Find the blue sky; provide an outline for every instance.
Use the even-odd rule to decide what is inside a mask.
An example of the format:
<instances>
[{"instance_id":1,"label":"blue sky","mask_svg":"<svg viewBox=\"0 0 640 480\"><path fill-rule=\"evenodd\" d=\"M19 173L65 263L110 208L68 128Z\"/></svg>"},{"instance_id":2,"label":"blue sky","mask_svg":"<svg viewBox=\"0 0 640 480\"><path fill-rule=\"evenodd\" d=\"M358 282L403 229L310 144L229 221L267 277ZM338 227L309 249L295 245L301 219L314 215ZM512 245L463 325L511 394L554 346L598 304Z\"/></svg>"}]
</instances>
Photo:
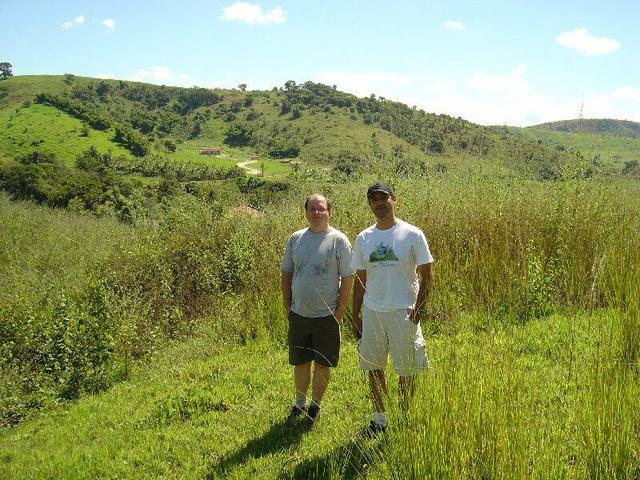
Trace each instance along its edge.
<instances>
[{"instance_id":1,"label":"blue sky","mask_svg":"<svg viewBox=\"0 0 640 480\"><path fill-rule=\"evenodd\" d=\"M72 73L78 75L143 81L169 85L213 87L233 87L245 82L249 89L266 89L283 85L286 80L322 82L363 97L372 93L433 112L450 114L483 124L525 125L577 117L582 103L584 118L608 117L640 121L640 34L637 27L640 4L637 0L583 1L467 1L361 1L251 0L247 2L223 1L64 1L0 0L3 31L0 41L0 61L11 61L16 75Z\"/></svg>"}]
</instances>

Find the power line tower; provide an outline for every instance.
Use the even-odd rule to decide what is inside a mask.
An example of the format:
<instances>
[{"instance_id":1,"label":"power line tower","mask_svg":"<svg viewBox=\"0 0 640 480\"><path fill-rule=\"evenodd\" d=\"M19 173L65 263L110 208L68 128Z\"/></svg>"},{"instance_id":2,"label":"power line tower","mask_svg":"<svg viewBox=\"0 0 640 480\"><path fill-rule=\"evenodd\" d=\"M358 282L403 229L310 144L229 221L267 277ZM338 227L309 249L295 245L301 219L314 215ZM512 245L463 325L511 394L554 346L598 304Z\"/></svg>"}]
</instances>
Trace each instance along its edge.
<instances>
[{"instance_id":1,"label":"power line tower","mask_svg":"<svg viewBox=\"0 0 640 480\"><path fill-rule=\"evenodd\" d=\"M584 95L582 95L581 105L580 106L578 120L578 132L582 134L583 121L584 101Z\"/></svg>"}]
</instances>

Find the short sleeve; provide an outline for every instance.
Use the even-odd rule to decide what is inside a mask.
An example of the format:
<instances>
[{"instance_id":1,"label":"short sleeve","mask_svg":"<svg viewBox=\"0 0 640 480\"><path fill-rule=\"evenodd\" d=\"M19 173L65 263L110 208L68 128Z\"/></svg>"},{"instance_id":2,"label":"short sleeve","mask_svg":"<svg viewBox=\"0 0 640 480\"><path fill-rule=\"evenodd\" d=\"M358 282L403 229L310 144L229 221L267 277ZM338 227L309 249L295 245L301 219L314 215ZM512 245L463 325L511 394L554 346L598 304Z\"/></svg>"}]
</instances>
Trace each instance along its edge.
<instances>
[{"instance_id":1,"label":"short sleeve","mask_svg":"<svg viewBox=\"0 0 640 480\"><path fill-rule=\"evenodd\" d=\"M293 254L292 249L292 236L287 242L286 248L280 265L280 270L283 272L290 272L290 273L294 272Z\"/></svg>"},{"instance_id":2,"label":"short sleeve","mask_svg":"<svg viewBox=\"0 0 640 480\"><path fill-rule=\"evenodd\" d=\"M431 254L429 246L425 236L423 232L419 230L414 238L413 246L413 250L415 258L416 265L421 265L426 264L433 263L433 258Z\"/></svg>"},{"instance_id":3,"label":"short sleeve","mask_svg":"<svg viewBox=\"0 0 640 480\"><path fill-rule=\"evenodd\" d=\"M348 240L345 236L340 236L338 239L338 246L337 251L338 259L339 277L345 277L349 276L353 274L353 270L351 266L352 260L352 251L351 246Z\"/></svg>"},{"instance_id":4,"label":"short sleeve","mask_svg":"<svg viewBox=\"0 0 640 480\"><path fill-rule=\"evenodd\" d=\"M358 236L356 239L352 257L351 268L352 271L361 270L367 270L367 263L363 260L362 241L362 237Z\"/></svg>"}]
</instances>

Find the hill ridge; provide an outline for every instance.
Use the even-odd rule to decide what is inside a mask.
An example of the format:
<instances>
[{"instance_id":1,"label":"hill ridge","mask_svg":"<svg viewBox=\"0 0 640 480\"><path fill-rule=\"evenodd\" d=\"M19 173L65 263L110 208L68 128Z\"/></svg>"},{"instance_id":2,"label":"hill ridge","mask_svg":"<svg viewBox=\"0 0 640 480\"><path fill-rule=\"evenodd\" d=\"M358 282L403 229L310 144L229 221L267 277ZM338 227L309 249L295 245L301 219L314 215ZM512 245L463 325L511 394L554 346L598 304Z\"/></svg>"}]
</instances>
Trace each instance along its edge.
<instances>
[{"instance_id":1,"label":"hill ridge","mask_svg":"<svg viewBox=\"0 0 640 480\"><path fill-rule=\"evenodd\" d=\"M607 135L636 138L640 136L640 123L632 121L607 118L592 118L590 119L573 119L542 123L526 128L540 128L555 131L577 133L594 133L603 135Z\"/></svg>"}]
</instances>

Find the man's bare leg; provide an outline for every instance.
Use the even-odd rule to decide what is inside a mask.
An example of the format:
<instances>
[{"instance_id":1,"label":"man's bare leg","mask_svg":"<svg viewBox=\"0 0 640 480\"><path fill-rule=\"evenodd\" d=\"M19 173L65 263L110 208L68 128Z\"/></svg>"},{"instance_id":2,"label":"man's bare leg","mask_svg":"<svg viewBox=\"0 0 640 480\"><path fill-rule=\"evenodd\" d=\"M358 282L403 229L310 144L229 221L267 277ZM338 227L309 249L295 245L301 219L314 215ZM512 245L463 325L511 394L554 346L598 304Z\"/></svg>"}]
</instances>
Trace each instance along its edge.
<instances>
[{"instance_id":1,"label":"man's bare leg","mask_svg":"<svg viewBox=\"0 0 640 480\"><path fill-rule=\"evenodd\" d=\"M318 404L320 403L328 385L331 373L330 367L321 364L317 362L314 362L313 376L312 385L312 400Z\"/></svg>"},{"instance_id":2,"label":"man's bare leg","mask_svg":"<svg viewBox=\"0 0 640 480\"><path fill-rule=\"evenodd\" d=\"M409 408L409 402L415 391L415 375L409 376L399 376L399 407L402 412L407 412Z\"/></svg>"},{"instance_id":3,"label":"man's bare leg","mask_svg":"<svg viewBox=\"0 0 640 480\"><path fill-rule=\"evenodd\" d=\"M304 405L299 405L299 400L302 399L306 400L306 396L311 382L311 361L304 364L294 366L294 381L296 392L296 404L299 408Z\"/></svg>"},{"instance_id":4,"label":"man's bare leg","mask_svg":"<svg viewBox=\"0 0 640 480\"><path fill-rule=\"evenodd\" d=\"M386 380L383 370L369 370L368 373L369 385L373 404L374 412L381 413L385 413L384 401L383 397L387 394Z\"/></svg>"}]
</instances>

